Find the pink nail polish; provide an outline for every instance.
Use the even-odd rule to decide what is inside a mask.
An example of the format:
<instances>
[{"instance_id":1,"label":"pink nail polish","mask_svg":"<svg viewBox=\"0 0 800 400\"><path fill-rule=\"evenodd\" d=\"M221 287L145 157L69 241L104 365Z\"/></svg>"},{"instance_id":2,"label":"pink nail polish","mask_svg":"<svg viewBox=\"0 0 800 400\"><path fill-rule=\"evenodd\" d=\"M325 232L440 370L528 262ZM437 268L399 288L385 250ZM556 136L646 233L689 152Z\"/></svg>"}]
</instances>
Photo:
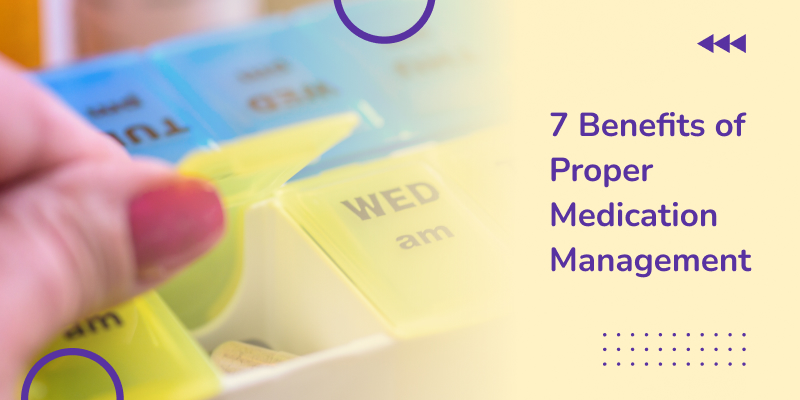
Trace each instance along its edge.
<instances>
[{"instance_id":1,"label":"pink nail polish","mask_svg":"<svg viewBox=\"0 0 800 400\"><path fill-rule=\"evenodd\" d=\"M167 186L158 188L138 196L130 204L129 214L132 238L141 279L149 281L158 280L201 255L212 247L224 232L225 220L223 208L217 193L211 185L198 180L180 179Z\"/></svg>"}]
</instances>

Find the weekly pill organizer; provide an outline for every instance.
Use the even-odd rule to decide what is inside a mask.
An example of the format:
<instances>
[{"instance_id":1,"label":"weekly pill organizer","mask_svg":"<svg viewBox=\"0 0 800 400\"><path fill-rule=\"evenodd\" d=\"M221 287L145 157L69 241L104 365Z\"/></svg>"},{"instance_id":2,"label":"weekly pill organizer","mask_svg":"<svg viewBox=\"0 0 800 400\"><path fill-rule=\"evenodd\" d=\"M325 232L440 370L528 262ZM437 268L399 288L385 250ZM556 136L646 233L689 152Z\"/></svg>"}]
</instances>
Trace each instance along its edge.
<instances>
[{"instance_id":1,"label":"weekly pill organizer","mask_svg":"<svg viewBox=\"0 0 800 400\"><path fill-rule=\"evenodd\" d=\"M227 231L218 246L160 289L76 323L41 354L64 348L83 348L104 357L118 373L128 399L442 398L451 394L454 383L429 378L446 370L458 371L466 351L482 333L498 315L497 304L502 288L496 273L507 257L503 232L512 219L503 192L514 180L514 163L505 148L502 112L491 76L497 74L497 47L473 28L480 22L450 3L440 3L426 26L409 40L389 45L372 44L355 37L341 22L329 1L239 28L175 39L141 50L109 55L67 67L38 73L36 78L103 132L111 135L133 155L155 157L171 163L183 174L211 181L220 191L227 214ZM30 399L115 399L114 387L105 371L91 360L65 356L48 363L34 378ZM345 2L347 15L367 31L393 33L419 18L425 0ZM226 375L212 364L208 353L229 340L253 343L298 356L276 364ZM397 17L397 26L369 22L386 20L386 15Z\"/></svg>"}]
</instances>

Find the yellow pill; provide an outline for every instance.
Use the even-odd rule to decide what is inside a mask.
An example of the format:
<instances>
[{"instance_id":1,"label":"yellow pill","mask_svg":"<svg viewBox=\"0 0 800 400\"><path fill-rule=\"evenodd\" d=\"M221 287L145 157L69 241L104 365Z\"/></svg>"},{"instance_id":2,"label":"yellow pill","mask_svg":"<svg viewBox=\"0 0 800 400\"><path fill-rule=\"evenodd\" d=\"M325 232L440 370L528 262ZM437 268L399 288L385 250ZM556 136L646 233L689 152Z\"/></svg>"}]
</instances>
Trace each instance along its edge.
<instances>
[{"instance_id":1,"label":"yellow pill","mask_svg":"<svg viewBox=\"0 0 800 400\"><path fill-rule=\"evenodd\" d=\"M269 349L240 342L230 341L220 345L212 352L211 359L214 364L226 373L231 373L264 365L271 365L297 357L295 355L288 353Z\"/></svg>"}]
</instances>

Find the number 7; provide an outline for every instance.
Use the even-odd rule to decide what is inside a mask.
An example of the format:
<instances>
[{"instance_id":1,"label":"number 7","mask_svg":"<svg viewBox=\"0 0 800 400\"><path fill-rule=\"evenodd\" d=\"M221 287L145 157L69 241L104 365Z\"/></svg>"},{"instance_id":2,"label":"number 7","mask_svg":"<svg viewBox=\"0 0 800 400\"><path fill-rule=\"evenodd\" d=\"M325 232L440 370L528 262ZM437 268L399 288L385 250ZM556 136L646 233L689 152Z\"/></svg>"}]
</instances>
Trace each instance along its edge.
<instances>
[{"instance_id":1,"label":"number 7","mask_svg":"<svg viewBox=\"0 0 800 400\"><path fill-rule=\"evenodd\" d=\"M553 136L557 136L563 125L566 119L568 114L566 113L554 113L556 112L549 114L552 116L556 116L561 117L561 118L553 134Z\"/></svg>"}]
</instances>

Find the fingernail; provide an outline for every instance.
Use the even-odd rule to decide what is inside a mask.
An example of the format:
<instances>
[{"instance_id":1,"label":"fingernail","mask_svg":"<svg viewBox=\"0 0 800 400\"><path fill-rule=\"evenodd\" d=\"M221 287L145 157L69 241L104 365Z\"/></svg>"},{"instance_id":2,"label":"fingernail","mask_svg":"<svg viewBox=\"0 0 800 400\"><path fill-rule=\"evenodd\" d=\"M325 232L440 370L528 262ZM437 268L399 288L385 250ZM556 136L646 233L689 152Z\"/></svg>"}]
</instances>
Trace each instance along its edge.
<instances>
[{"instance_id":1,"label":"fingernail","mask_svg":"<svg viewBox=\"0 0 800 400\"><path fill-rule=\"evenodd\" d=\"M140 280L151 281L159 280L171 274L180 267L185 265L211 248L223 234L225 224L224 213L220 199L212 186L199 180L180 179L168 185L137 196L130 204L129 214L132 237Z\"/></svg>"}]
</instances>

